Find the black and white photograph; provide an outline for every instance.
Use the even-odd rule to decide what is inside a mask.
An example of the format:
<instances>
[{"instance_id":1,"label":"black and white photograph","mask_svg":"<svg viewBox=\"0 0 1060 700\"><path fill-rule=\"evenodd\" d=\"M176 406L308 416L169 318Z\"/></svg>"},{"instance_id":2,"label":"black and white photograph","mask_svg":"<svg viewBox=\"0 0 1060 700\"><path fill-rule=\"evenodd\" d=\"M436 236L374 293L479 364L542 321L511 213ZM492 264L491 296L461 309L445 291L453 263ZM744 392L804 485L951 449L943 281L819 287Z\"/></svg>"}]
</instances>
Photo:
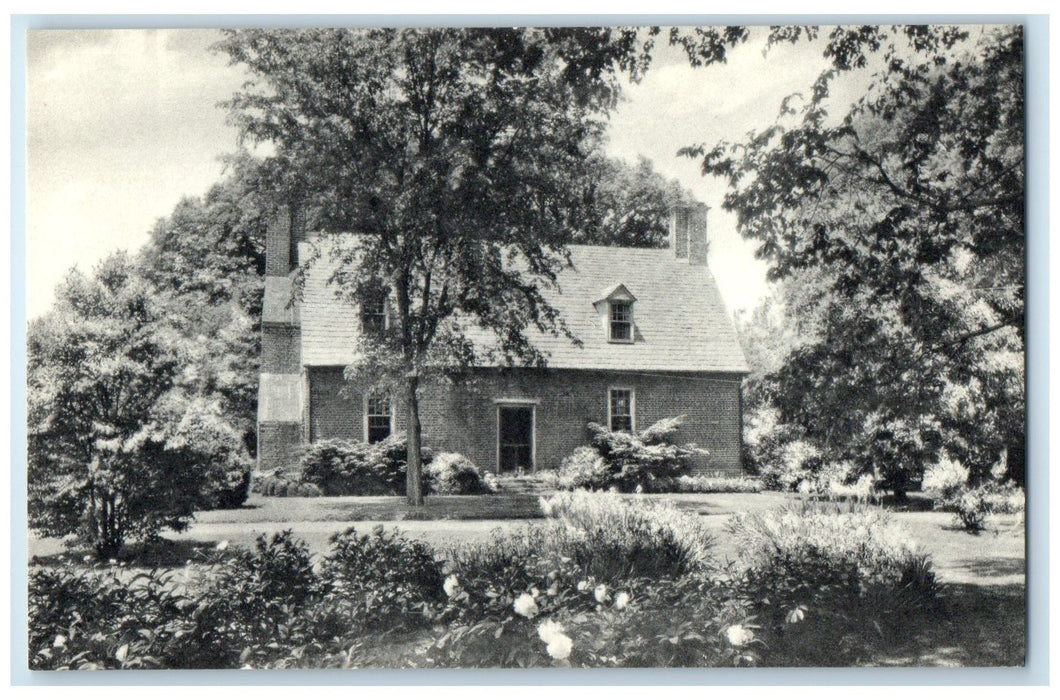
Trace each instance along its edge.
<instances>
[{"instance_id":1,"label":"black and white photograph","mask_svg":"<svg viewBox=\"0 0 1060 700\"><path fill-rule=\"evenodd\" d=\"M430 669L745 668L749 679L766 668L1023 667L1027 662L1026 33L1023 24L935 24L627 26L360 24L351 16L346 26L31 29L25 36L26 497L28 576L26 669L33 672L113 670Z\"/></svg>"}]
</instances>

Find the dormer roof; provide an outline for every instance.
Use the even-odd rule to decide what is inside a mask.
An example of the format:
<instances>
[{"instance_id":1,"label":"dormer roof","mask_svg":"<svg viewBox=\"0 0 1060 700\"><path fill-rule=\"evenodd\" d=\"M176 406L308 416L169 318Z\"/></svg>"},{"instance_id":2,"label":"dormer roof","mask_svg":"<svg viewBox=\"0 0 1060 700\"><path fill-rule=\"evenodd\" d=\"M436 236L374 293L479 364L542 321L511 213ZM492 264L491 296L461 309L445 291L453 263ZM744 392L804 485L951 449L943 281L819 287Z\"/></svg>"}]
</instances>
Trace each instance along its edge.
<instances>
[{"instance_id":1,"label":"dormer roof","mask_svg":"<svg viewBox=\"0 0 1060 700\"><path fill-rule=\"evenodd\" d=\"M593 304L598 307L603 304L616 302L625 303L634 303L637 299L623 283L616 283L605 288L602 292L600 298L594 301Z\"/></svg>"}]
</instances>

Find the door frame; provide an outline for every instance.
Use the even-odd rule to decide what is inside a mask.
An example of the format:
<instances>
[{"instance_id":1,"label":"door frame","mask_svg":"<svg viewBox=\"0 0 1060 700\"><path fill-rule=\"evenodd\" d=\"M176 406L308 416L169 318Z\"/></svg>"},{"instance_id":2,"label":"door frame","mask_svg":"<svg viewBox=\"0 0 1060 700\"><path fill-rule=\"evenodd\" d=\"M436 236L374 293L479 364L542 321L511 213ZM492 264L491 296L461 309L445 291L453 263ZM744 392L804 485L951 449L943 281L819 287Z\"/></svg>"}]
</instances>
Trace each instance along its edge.
<instances>
[{"instance_id":1,"label":"door frame","mask_svg":"<svg viewBox=\"0 0 1060 700\"><path fill-rule=\"evenodd\" d=\"M536 452L536 409L540 401L535 399L509 399L505 398L493 400L496 406L495 417L495 473L501 475L501 445L500 422L500 413L503 408L529 408L531 412L531 440L530 444L531 450L531 473L536 473L537 469Z\"/></svg>"}]
</instances>

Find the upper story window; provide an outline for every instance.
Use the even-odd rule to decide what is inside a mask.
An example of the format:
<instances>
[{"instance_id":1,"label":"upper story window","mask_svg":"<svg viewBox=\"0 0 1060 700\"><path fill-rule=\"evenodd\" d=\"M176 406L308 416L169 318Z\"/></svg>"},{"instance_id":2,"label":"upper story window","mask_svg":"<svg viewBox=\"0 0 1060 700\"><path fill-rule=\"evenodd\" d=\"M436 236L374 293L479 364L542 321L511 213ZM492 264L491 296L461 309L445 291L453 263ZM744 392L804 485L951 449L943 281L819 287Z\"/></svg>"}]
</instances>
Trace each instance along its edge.
<instances>
[{"instance_id":1,"label":"upper story window","mask_svg":"<svg viewBox=\"0 0 1060 700\"><path fill-rule=\"evenodd\" d=\"M362 302L361 313L361 317L362 329L364 333L381 334L387 329L387 307L385 295L380 294Z\"/></svg>"},{"instance_id":2,"label":"upper story window","mask_svg":"<svg viewBox=\"0 0 1060 700\"><path fill-rule=\"evenodd\" d=\"M618 342L633 342L633 322L632 303L626 302L612 301L610 305L610 322L609 339Z\"/></svg>"},{"instance_id":3,"label":"upper story window","mask_svg":"<svg viewBox=\"0 0 1060 700\"><path fill-rule=\"evenodd\" d=\"M600 315L605 329L607 340L614 343L634 343L636 338L636 332L633 309L636 298L624 284L619 283L611 286L603 291L601 298L594 302L594 306Z\"/></svg>"},{"instance_id":4,"label":"upper story window","mask_svg":"<svg viewBox=\"0 0 1060 700\"><path fill-rule=\"evenodd\" d=\"M632 389L613 388L609 389L609 430L632 432L634 428L634 393Z\"/></svg>"},{"instance_id":5,"label":"upper story window","mask_svg":"<svg viewBox=\"0 0 1060 700\"><path fill-rule=\"evenodd\" d=\"M365 424L366 442L371 443L379 442L389 437L392 431L392 408L389 394L382 392L368 394L365 400Z\"/></svg>"}]
</instances>

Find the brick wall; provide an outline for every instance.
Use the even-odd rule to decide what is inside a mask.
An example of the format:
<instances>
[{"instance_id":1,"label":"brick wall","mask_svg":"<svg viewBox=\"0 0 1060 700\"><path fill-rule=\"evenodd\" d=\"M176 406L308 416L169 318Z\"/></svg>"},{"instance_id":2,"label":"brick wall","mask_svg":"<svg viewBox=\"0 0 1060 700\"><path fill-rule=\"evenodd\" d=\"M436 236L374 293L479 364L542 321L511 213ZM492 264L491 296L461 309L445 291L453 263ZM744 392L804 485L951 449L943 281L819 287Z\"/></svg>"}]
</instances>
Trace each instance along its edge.
<instances>
[{"instance_id":1,"label":"brick wall","mask_svg":"<svg viewBox=\"0 0 1060 700\"><path fill-rule=\"evenodd\" d=\"M263 325L262 330L261 357L261 372L274 373L297 373L301 371L300 362L300 327L291 325Z\"/></svg>"},{"instance_id":2,"label":"brick wall","mask_svg":"<svg viewBox=\"0 0 1060 700\"><path fill-rule=\"evenodd\" d=\"M738 376L722 374L693 374L658 376L632 373L524 369L508 371L477 371L472 380L454 385L425 386L421 392L421 419L426 443L436 450L462 452L483 468L494 470L497 465L497 399L522 400L535 406L536 461L538 469L554 468L577 447L587 443L586 424L591 421L603 424L607 421L608 390L611 386L634 389L636 426L638 430L664 418L684 414L688 418L675 437L678 442L694 442L710 451L710 457L696 462L696 471L740 473L740 400ZM336 437L363 440L363 398L345 388L341 367L309 369L309 433L312 440ZM394 401L395 429L403 431L406 423L401 400Z\"/></svg>"},{"instance_id":3,"label":"brick wall","mask_svg":"<svg viewBox=\"0 0 1060 700\"><path fill-rule=\"evenodd\" d=\"M257 457L259 470L268 471L279 469L287 471L296 467L299 461L301 450L302 425L296 422L259 421L257 433L258 443Z\"/></svg>"}]
</instances>

